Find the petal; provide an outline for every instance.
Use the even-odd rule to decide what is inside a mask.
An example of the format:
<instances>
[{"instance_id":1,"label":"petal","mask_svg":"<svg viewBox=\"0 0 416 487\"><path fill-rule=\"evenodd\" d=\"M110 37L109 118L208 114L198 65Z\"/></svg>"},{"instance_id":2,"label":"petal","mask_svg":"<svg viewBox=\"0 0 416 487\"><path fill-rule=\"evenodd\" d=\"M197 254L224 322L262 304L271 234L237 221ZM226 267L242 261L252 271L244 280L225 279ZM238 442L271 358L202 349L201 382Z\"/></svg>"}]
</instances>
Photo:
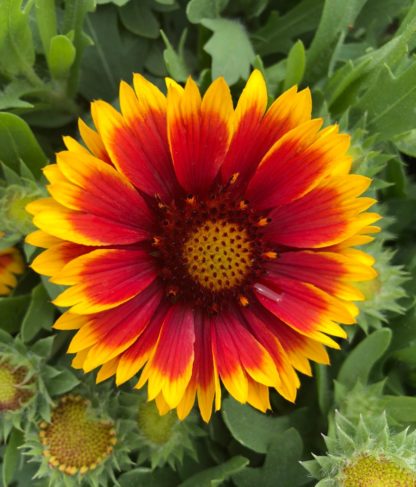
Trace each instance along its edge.
<instances>
[{"instance_id":1,"label":"petal","mask_svg":"<svg viewBox=\"0 0 416 487\"><path fill-rule=\"evenodd\" d=\"M176 174L181 186L189 193L204 193L209 189L217 174L227 152L230 138L230 123L233 113L233 106L229 89L223 78L219 78L212 83L206 92L202 100L197 86L193 80L189 78L183 92L179 91L175 86L170 85L168 92L168 105L167 112L169 145Z\"/></svg>"},{"instance_id":2,"label":"petal","mask_svg":"<svg viewBox=\"0 0 416 487\"><path fill-rule=\"evenodd\" d=\"M298 93L296 87L292 87L277 98L262 117L267 100L266 88L259 72L255 91L251 96L253 101L257 98L257 109L252 110L256 105L252 104L251 124L251 130L242 123L237 123L236 132L224 165L223 174L224 179L228 180L234 173L238 172L242 180L248 180L252 175L263 157L278 139L291 130L311 118L312 101L310 92L307 88ZM249 116L250 110L244 115ZM264 107L262 111L259 107Z\"/></svg>"},{"instance_id":3,"label":"petal","mask_svg":"<svg viewBox=\"0 0 416 487\"><path fill-rule=\"evenodd\" d=\"M162 302L161 306L156 311L149 324L140 337L140 339L130 346L121 356L116 375L116 384L119 385L127 381L137 374L138 372L153 354L160 332L164 320L168 310L170 307ZM143 383L139 382L135 387L140 388L144 385L145 381Z\"/></svg>"},{"instance_id":4,"label":"petal","mask_svg":"<svg viewBox=\"0 0 416 487\"><path fill-rule=\"evenodd\" d=\"M360 300L365 298L360 291L351 285L351 281L363 281L373 279L377 274L370 264L361 262L357 259L351 258L332 252L297 251L297 252L282 252L277 259L269 264L268 269L273 274L285 276L293 279L311 284L333 295L345 300Z\"/></svg>"},{"instance_id":5,"label":"petal","mask_svg":"<svg viewBox=\"0 0 416 487\"><path fill-rule=\"evenodd\" d=\"M55 201L51 198L45 198L31 203L26 207L27 211L34 214L33 223L44 232L48 233L57 238L82 245L97 246L126 244L135 243L148 238L149 232L136 228L127 227L124 223L119 224L106 218L81 212L69 210Z\"/></svg>"},{"instance_id":6,"label":"petal","mask_svg":"<svg viewBox=\"0 0 416 487\"><path fill-rule=\"evenodd\" d=\"M78 128L81 136L84 142L92 154L103 161L111 164L111 160L106 150L103 142L100 136L96 131L91 128L80 118L78 121Z\"/></svg>"},{"instance_id":7,"label":"petal","mask_svg":"<svg viewBox=\"0 0 416 487\"><path fill-rule=\"evenodd\" d=\"M318 248L337 244L349 238L380 218L377 214L363 212L376 201L369 198L357 198L358 195L365 191L370 183L370 179L357 175L350 175L345 177L329 179L301 198L286 205L275 209L269 214L271 222L265 229L265 238L277 244L293 247L304 248Z\"/></svg>"},{"instance_id":8,"label":"petal","mask_svg":"<svg viewBox=\"0 0 416 487\"><path fill-rule=\"evenodd\" d=\"M259 70L254 70L250 76L236 106L234 121L234 133L227 156L221 169L221 175L224 183L228 182L236 172L239 174L239 179L246 179L252 172L260 161L261 157L258 157L257 137L261 121L267 106L267 93L266 84L263 76Z\"/></svg>"},{"instance_id":9,"label":"petal","mask_svg":"<svg viewBox=\"0 0 416 487\"><path fill-rule=\"evenodd\" d=\"M145 289L156 277L156 271L148 254L140 250L96 250L73 260L65 266L61 273L54 278L54 283L72 285L53 301L58 306L72 306L71 311L80 314L88 314L112 308L131 299Z\"/></svg>"},{"instance_id":10,"label":"petal","mask_svg":"<svg viewBox=\"0 0 416 487\"><path fill-rule=\"evenodd\" d=\"M239 353L239 344L234 340L233 328L224 314L220 314L212 319L211 330L212 347L215 363L221 380L228 391L235 399L242 403L247 402L248 388L247 376L242 365Z\"/></svg>"},{"instance_id":11,"label":"petal","mask_svg":"<svg viewBox=\"0 0 416 487\"><path fill-rule=\"evenodd\" d=\"M121 354L140 338L154 314L162 298L162 292L158 285L153 284L131 300L113 309L92 316L88 323L81 327L70 343L68 353L74 353L84 349L92 347L84 364L84 370L89 371Z\"/></svg>"},{"instance_id":12,"label":"petal","mask_svg":"<svg viewBox=\"0 0 416 487\"><path fill-rule=\"evenodd\" d=\"M48 276L53 276L59 273L67 263L74 259L91 251L94 247L85 246L72 243L59 241L60 243L54 245L45 250L34 259L31 266L37 273Z\"/></svg>"},{"instance_id":13,"label":"petal","mask_svg":"<svg viewBox=\"0 0 416 487\"><path fill-rule=\"evenodd\" d=\"M262 305L281 320L300 333L330 346L339 348L338 344L328 337L324 333L346 338L346 332L335 322L341 322L345 324L351 324L355 322L355 317L347 306L339 300L328 295L314 286L282 277L273 277L273 281L259 283L254 286L257 298Z\"/></svg>"},{"instance_id":14,"label":"petal","mask_svg":"<svg viewBox=\"0 0 416 487\"><path fill-rule=\"evenodd\" d=\"M331 173L332 167L337 167L339 158L344 158L349 146L349 136L345 134L338 134L338 126L331 126L322 131L318 132L322 123L322 119L314 119L295 128L279 139L264 157L248 186L246 196L252 205L260 209L264 209L286 204L301 197L317 185L326 175Z\"/></svg>"},{"instance_id":15,"label":"petal","mask_svg":"<svg viewBox=\"0 0 416 487\"><path fill-rule=\"evenodd\" d=\"M38 247L44 248L48 248L52 246L57 244L62 243L62 240L55 237L41 230L36 230L26 236L25 242Z\"/></svg>"},{"instance_id":16,"label":"petal","mask_svg":"<svg viewBox=\"0 0 416 487\"><path fill-rule=\"evenodd\" d=\"M166 98L156 87L139 75L135 75L134 82L136 90L136 95L126 83L122 83L120 87L120 103L123 116L110 105L102 101L94 102L98 123L98 130L106 149L110 156L113 163L135 186L151 196L159 195L164 201L170 201L177 192L177 185L169 152L166 129Z\"/></svg>"},{"instance_id":17,"label":"petal","mask_svg":"<svg viewBox=\"0 0 416 487\"><path fill-rule=\"evenodd\" d=\"M194 358L194 349L193 347L195 338L193 310L180 305L174 305L169 311L164 321L154 354L147 364L142 373L142 377L148 377L148 394L149 400L154 399L161 391L168 405L172 408L176 407L183 397L186 389L191 377Z\"/></svg>"}]
</instances>

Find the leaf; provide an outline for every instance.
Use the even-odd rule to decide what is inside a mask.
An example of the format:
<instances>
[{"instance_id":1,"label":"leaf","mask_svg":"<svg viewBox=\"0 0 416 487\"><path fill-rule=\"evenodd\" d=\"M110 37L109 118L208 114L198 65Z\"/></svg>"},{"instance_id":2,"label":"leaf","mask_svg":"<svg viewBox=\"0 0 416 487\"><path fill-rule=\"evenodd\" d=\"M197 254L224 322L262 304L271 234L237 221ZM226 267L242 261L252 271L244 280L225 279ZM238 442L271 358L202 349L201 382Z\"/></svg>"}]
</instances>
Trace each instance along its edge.
<instances>
[{"instance_id":1,"label":"leaf","mask_svg":"<svg viewBox=\"0 0 416 487\"><path fill-rule=\"evenodd\" d=\"M20 458L20 453L19 448L23 442L23 433L17 429L13 429L9 437L3 454L2 477L2 481L3 487L8 487L12 481L16 471Z\"/></svg>"},{"instance_id":2,"label":"leaf","mask_svg":"<svg viewBox=\"0 0 416 487\"><path fill-rule=\"evenodd\" d=\"M227 82L231 85L237 82L240 78L247 79L250 71L250 64L254 61L255 55L251 42L243 25L234 20L224 19L206 19L201 21L202 24L214 32L211 38L204 46L204 50L210 54L212 58L212 75L213 79L223 76Z\"/></svg>"},{"instance_id":3,"label":"leaf","mask_svg":"<svg viewBox=\"0 0 416 487\"><path fill-rule=\"evenodd\" d=\"M101 5L113 3L115 5L119 7L121 7L127 4L130 0L95 0L97 4L97 5Z\"/></svg>"},{"instance_id":4,"label":"leaf","mask_svg":"<svg viewBox=\"0 0 416 487\"><path fill-rule=\"evenodd\" d=\"M358 108L368 113L368 128L375 132L380 133L383 137L388 138L399 135L414 129L416 122L416 116L414 108L416 105L416 62L412 62L414 63L405 71L396 77L387 66L383 67L377 80L368 90L358 103Z\"/></svg>"},{"instance_id":5,"label":"leaf","mask_svg":"<svg viewBox=\"0 0 416 487\"><path fill-rule=\"evenodd\" d=\"M174 49L169 40L163 31L161 31L161 35L166 47L163 53L163 57L167 68L169 73L173 79L180 82L186 81L190 73L190 71L186 64L184 56L184 46L186 38L187 32L188 31L184 30L181 36L179 43L178 50L178 54Z\"/></svg>"},{"instance_id":6,"label":"leaf","mask_svg":"<svg viewBox=\"0 0 416 487\"><path fill-rule=\"evenodd\" d=\"M225 7L226 7L230 0L192 0L188 2L186 9L186 13L189 21L193 23L201 23L202 19L218 18Z\"/></svg>"},{"instance_id":7,"label":"leaf","mask_svg":"<svg viewBox=\"0 0 416 487\"><path fill-rule=\"evenodd\" d=\"M337 43L340 38L354 22L367 0L350 0L347 2L344 0L326 0L319 25L307 54L307 71L306 78L309 80L315 80L320 77L327 75L329 66L333 52Z\"/></svg>"},{"instance_id":8,"label":"leaf","mask_svg":"<svg viewBox=\"0 0 416 487\"><path fill-rule=\"evenodd\" d=\"M256 52L262 56L274 53L281 53L285 54L289 51L294 39L305 33L313 31L318 24L322 10L322 2L315 0L303 0L281 17L277 12L272 12L266 24L254 33L252 36Z\"/></svg>"},{"instance_id":9,"label":"leaf","mask_svg":"<svg viewBox=\"0 0 416 487\"><path fill-rule=\"evenodd\" d=\"M101 7L95 14L88 16L86 22L86 31L94 41L94 45L86 48L82 61L80 88L81 94L88 99L102 98L110 101L118 96L119 84L122 79L130 81L132 73L141 70L145 61L149 46L147 41L125 31L122 37L118 28L117 15L117 10L111 5Z\"/></svg>"},{"instance_id":10,"label":"leaf","mask_svg":"<svg viewBox=\"0 0 416 487\"><path fill-rule=\"evenodd\" d=\"M32 34L29 25L29 10L21 11L22 0L2 0L0 10L0 71L10 77L20 74L27 74L31 69L35 61L35 52L32 38Z\"/></svg>"},{"instance_id":11,"label":"leaf","mask_svg":"<svg viewBox=\"0 0 416 487\"><path fill-rule=\"evenodd\" d=\"M24 96L33 93L33 87L26 80L15 79L5 87L3 91L0 90L0 110L19 108L30 108L34 106L30 102L20 99Z\"/></svg>"},{"instance_id":12,"label":"leaf","mask_svg":"<svg viewBox=\"0 0 416 487\"><path fill-rule=\"evenodd\" d=\"M306 484L309 480L306 473L299 463L302 455L303 447L302 439L296 429L290 428L276 435L269 447L264 464L261 468L247 468L233 477L234 482L240 487L250 487L254 486L269 487L295 487Z\"/></svg>"},{"instance_id":13,"label":"leaf","mask_svg":"<svg viewBox=\"0 0 416 487\"><path fill-rule=\"evenodd\" d=\"M193 486L204 487L219 486L232 475L244 469L248 465L249 461L244 457L240 456L236 456L231 458L227 461L219 465L207 469L192 476L178 486L181 487L195 487Z\"/></svg>"},{"instance_id":14,"label":"leaf","mask_svg":"<svg viewBox=\"0 0 416 487\"><path fill-rule=\"evenodd\" d=\"M258 412L249 406L240 404L231 398L225 398L222 409L222 415L226 425L235 439L244 446L259 453L266 453L275 436L285 430L290 426L288 416L276 417L267 416Z\"/></svg>"},{"instance_id":15,"label":"leaf","mask_svg":"<svg viewBox=\"0 0 416 487\"><path fill-rule=\"evenodd\" d=\"M117 480L121 487L173 487L177 487L180 481L176 473L166 467L159 468L155 470L151 470L150 468L138 467L122 474Z\"/></svg>"},{"instance_id":16,"label":"leaf","mask_svg":"<svg viewBox=\"0 0 416 487\"><path fill-rule=\"evenodd\" d=\"M389 328L383 328L374 332L358 344L348 355L341 367L337 379L338 381L347 386L353 386L359 380L366 385L371 370L375 364L384 354L388 348L393 334Z\"/></svg>"},{"instance_id":17,"label":"leaf","mask_svg":"<svg viewBox=\"0 0 416 487\"><path fill-rule=\"evenodd\" d=\"M66 393L74 389L81 381L68 369L61 372L56 376L48 381L47 385L49 391L51 395L58 395Z\"/></svg>"},{"instance_id":18,"label":"leaf","mask_svg":"<svg viewBox=\"0 0 416 487\"><path fill-rule=\"evenodd\" d=\"M299 84L302 80L305 69L305 50L302 41L298 40L293 46L289 52L287 59L286 68L286 74L284 82L283 89L286 90L290 88L291 86Z\"/></svg>"},{"instance_id":19,"label":"leaf","mask_svg":"<svg viewBox=\"0 0 416 487\"><path fill-rule=\"evenodd\" d=\"M408 132L403 134L397 139L393 142L399 151L409 156L416 158L416 128Z\"/></svg>"},{"instance_id":20,"label":"leaf","mask_svg":"<svg viewBox=\"0 0 416 487\"><path fill-rule=\"evenodd\" d=\"M49 50L47 56L47 60L52 77L59 79L66 78L76 58L76 51L74 45L68 37L64 35L57 35L51 38Z\"/></svg>"},{"instance_id":21,"label":"leaf","mask_svg":"<svg viewBox=\"0 0 416 487\"><path fill-rule=\"evenodd\" d=\"M159 35L160 26L157 18L151 8L151 4L150 0L130 0L130 2L119 10L121 20L126 29L137 35L155 40Z\"/></svg>"},{"instance_id":22,"label":"leaf","mask_svg":"<svg viewBox=\"0 0 416 487\"><path fill-rule=\"evenodd\" d=\"M51 39L57 34L56 16L55 5L55 0L35 0L36 19L39 32L42 43L43 49L45 55L48 53Z\"/></svg>"},{"instance_id":23,"label":"leaf","mask_svg":"<svg viewBox=\"0 0 416 487\"><path fill-rule=\"evenodd\" d=\"M55 334L50 336L42 339L35 342L31 349L33 353L40 356L45 358L49 356L52 350L53 343L55 338Z\"/></svg>"},{"instance_id":24,"label":"leaf","mask_svg":"<svg viewBox=\"0 0 416 487\"><path fill-rule=\"evenodd\" d=\"M25 314L26 310L29 305L30 299L30 295L25 295L21 296L13 296L5 298L0 298L0 314L1 318L0 323L0 329L4 330L10 333L16 333L20 328L22 320Z\"/></svg>"},{"instance_id":25,"label":"leaf","mask_svg":"<svg viewBox=\"0 0 416 487\"><path fill-rule=\"evenodd\" d=\"M398 422L407 425L410 423L416 423L416 397L404 396L400 396L386 395L382 397L382 404L386 411L389 416Z\"/></svg>"},{"instance_id":26,"label":"leaf","mask_svg":"<svg viewBox=\"0 0 416 487\"><path fill-rule=\"evenodd\" d=\"M20 160L24 161L26 165L32 172L37 179L41 174L41 168L47 163L47 159L31 130L29 126L26 122L16 115L2 112L0 115L0 160L16 172L19 172Z\"/></svg>"},{"instance_id":27,"label":"leaf","mask_svg":"<svg viewBox=\"0 0 416 487\"><path fill-rule=\"evenodd\" d=\"M50 298L43 285L44 284L38 284L33 290L30 305L24 317L21 327L21 335L24 342L28 342L37 335L38 332L42 329L49 329L54 321L54 307L50 302Z\"/></svg>"}]
</instances>

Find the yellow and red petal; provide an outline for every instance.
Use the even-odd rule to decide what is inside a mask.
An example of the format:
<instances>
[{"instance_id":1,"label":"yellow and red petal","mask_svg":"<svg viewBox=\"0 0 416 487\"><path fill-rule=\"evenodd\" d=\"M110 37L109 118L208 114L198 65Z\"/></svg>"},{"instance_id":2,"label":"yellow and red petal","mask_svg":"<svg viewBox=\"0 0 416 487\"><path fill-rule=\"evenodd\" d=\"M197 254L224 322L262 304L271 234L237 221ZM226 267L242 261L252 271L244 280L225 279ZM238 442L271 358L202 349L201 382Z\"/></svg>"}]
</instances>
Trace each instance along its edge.
<instances>
[{"instance_id":1,"label":"yellow and red petal","mask_svg":"<svg viewBox=\"0 0 416 487\"><path fill-rule=\"evenodd\" d=\"M142 373L141 381L148 379L148 399L154 399L161 391L167 404L172 408L176 407L182 399L191 377L194 358L194 344L195 338L193 309L180 305L173 305L165 317L154 353L146 365Z\"/></svg>"},{"instance_id":2,"label":"yellow and red petal","mask_svg":"<svg viewBox=\"0 0 416 487\"><path fill-rule=\"evenodd\" d=\"M210 85L202 100L197 86L193 80L189 78L183 91L178 90L175 86L170 85L168 91L168 100L167 117L169 145L177 178L181 185L188 194L203 194L208 191L221 166L228 149L231 133L231 123L233 108L231 96L229 89L223 78L219 78Z\"/></svg>"},{"instance_id":3,"label":"yellow and red petal","mask_svg":"<svg viewBox=\"0 0 416 487\"><path fill-rule=\"evenodd\" d=\"M17 280L16 275L22 274L24 270L24 262L22 257L19 251L15 248L9 248L0 250L0 295L8 295L11 291L17 284Z\"/></svg>"},{"instance_id":4,"label":"yellow and red petal","mask_svg":"<svg viewBox=\"0 0 416 487\"><path fill-rule=\"evenodd\" d=\"M134 343L121 355L116 374L116 383L119 385L127 381L137 374L153 354L156 345L159 337L161 328L169 308L167 304L162 301L161 305L156 311L154 315L138 340ZM144 379L136 384L135 388L142 388L146 381Z\"/></svg>"},{"instance_id":5,"label":"yellow and red petal","mask_svg":"<svg viewBox=\"0 0 416 487\"><path fill-rule=\"evenodd\" d=\"M141 250L127 250L108 249L104 250L96 250L70 261L59 274L54 277L53 282L71 286L57 297L54 302L58 306L71 307L71 312L81 314L88 314L106 310L121 304L131 299L149 286L156 277L156 271L147 254Z\"/></svg>"},{"instance_id":6,"label":"yellow and red petal","mask_svg":"<svg viewBox=\"0 0 416 487\"><path fill-rule=\"evenodd\" d=\"M364 212L376 201L369 198L358 198L357 196L366 190L371 181L363 176L353 175L339 178L330 178L301 198L273 210L269 215L271 220L265 231L266 238L277 244L299 248L320 248L337 244L351 237L380 218L377 214Z\"/></svg>"},{"instance_id":7,"label":"yellow and red petal","mask_svg":"<svg viewBox=\"0 0 416 487\"><path fill-rule=\"evenodd\" d=\"M355 315L344 303L312 285L283 277L272 276L269 281L254 285L255 293L260 303L269 311L298 332L323 343L329 346L340 347L325 334L339 336L345 338L346 334L337 323L351 324L355 322Z\"/></svg>"},{"instance_id":8,"label":"yellow and red petal","mask_svg":"<svg viewBox=\"0 0 416 487\"><path fill-rule=\"evenodd\" d=\"M78 128L81 136L85 144L91 153L98 158L104 162L111 163L111 159L106 150L103 142L100 136L96 131L91 128L80 118L78 121Z\"/></svg>"},{"instance_id":9,"label":"yellow and red petal","mask_svg":"<svg viewBox=\"0 0 416 487\"><path fill-rule=\"evenodd\" d=\"M69 242L58 240L59 243L52 245L36 257L32 262L31 267L40 274L48 276L53 276L61 272L64 266L72 260L91 251L95 247L79 245Z\"/></svg>"},{"instance_id":10,"label":"yellow and red petal","mask_svg":"<svg viewBox=\"0 0 416 487\"><path fill-rule=\"evenodd\" d=\"M372 263L371 260L364 263L353 257L349 258L339 253L320 251L294 251L290 252L282 252L277 259L269 264L270 273L284 276L311 284L341 299L348 300L359 300L363 299L363 294L351 283L354 281L358 282L373 279L377 274L375 270L371 267Z\"/></svg>"},{"instance_id":11,"label":"yellow and red petal","mask_svg":"<svg viewBox=\"0 0 416 487\"><path fill-rule=\"evenodd\" d=\"M338 159L344 156L349 146L349 137L345 134L339 134L336 126L329 127L323 131L319 132L322 123L322 119L315 119L306 122L293 129L276 142L262 160L248 186L246 195L253 206L260 209L271 208L289 203L294 200L299 198L318 185L321 180L332 171L333 166L338 164Z\"/></svg>"},{"instance_id":12,"label":"yellow and red petal","mask_svg":"<svg viewBox=\"0 0 416 487\"><path fill-rule=\"evenodd\" d=\"M135 77L136 88L139 98L122 83L120 90L120 100L123 116L110 105L102 101L93 102L97 118L98 131L114 165L138 188L150 196L159 195L163 200L168 201L177 193L177 185L169 152L166 128L166 99L155 86L140 77ZM150 91L153 96L151 102L145 95Z\"/></svg>"}]
</instances>

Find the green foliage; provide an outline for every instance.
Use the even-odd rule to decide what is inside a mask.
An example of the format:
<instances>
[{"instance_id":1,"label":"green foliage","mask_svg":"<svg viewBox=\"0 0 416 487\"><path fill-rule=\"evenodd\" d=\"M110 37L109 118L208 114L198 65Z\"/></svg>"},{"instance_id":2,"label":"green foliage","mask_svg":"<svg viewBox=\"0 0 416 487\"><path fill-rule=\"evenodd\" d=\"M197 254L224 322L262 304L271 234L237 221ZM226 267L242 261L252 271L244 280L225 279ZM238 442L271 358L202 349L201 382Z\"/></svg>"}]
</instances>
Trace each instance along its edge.
<instances>
[{"instance_id":1,"label":"green foliage","mask_svg":"<svg viewBox=\"0 0 416 487\"><path fill-rule=\"evenodd\" d=\"M25 487L39 469L39 477L30 481L34 487L58 486L157 486L291 487L316 485L333 486L345 452L351 457L355 447L367 449L369 437L389 447L388 455L409 457L397 445L413 445L414 435L391 433L416 425L416 263L415 250L416 228L416 87L416 1L410 0L77 0L0 0L0 250L16 245L25 257L27 267L10 296L0 298L0 365L6 356L29 368L36 395L17 415L0 413L0 484L4 487ZM137 425L137 395L128 384L119 389L110 381L94 385L70 367L72 358L64 353L74 332L53 333L52 324L61 311L50 303L64 288L36 275L28 266L39 251L22 240L29 230L16 220L11 230L3 216L5 195L47 195L42 169L63 147L61 135L79 136L75 120L80 116L90 124L89 101L102 98L117 106L120 80L131 81L132 72L140 72L165 91L165 75L183 83L191 75L204 91L212 80L222 75L230 85L235 102L254 66L264 72L271 100L294 85L312 90L314 116L323 116L325 124L336 123L351 136L352 171L374 179L368 196L379 199L376 211L384 215L376 241L362 248L375 258L376 280L359 284L366 299L358 304L357 326L348 327L348 340L340 341L341 351L330 352L331 366L313 365L314 378L300 377L301 385L295 405L271 392L271 411L265 414L225 396L220 410L207 426L193 414L190 423L175 423L177 435L164 448L147 441ZM39 441L38 426L41 420L49 421L54 400L65 393L83 390L96 409L108 412L120 425L121 451L97 474L73 478L51 469Z\"/></svg>"}]
</instances>

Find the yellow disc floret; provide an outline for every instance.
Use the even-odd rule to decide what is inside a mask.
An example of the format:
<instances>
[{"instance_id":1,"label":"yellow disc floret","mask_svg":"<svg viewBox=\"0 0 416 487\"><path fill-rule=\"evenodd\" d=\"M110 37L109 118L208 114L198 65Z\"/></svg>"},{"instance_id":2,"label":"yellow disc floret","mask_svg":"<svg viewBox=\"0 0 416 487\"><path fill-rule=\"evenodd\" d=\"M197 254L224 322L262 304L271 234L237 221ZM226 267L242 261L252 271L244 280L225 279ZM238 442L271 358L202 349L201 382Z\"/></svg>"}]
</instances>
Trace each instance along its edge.
<instances>
[{"instance_id":1,"label":"yellow disc floret","mask_svg":"<svg viewBox=\"0 0 416 487\"><path fill-rule=\"evenodd\" d=\"M223 220L212 221L208 220L190 234L183 246L182 254L187 265L187 269L191 277L201 286L215 292L229 289L242 284L251 267L252 253L252 245L247 231L237 224Z\"/></svg>"},{"instance_id":2,"label":"yellow disc floret","mask_svg":"<svg viewBox=\"0 0 416 487\"><path fill-rule=\"evenodd\" d=\"M378 457L364 454L344 468L342 474L342 487L416 487L416 477L415 473L382 456Z\"/></svg>"},{"instance_id":3,"label":"yellow disc floret","mask_svg":"<svg viewBox=\"0 0 416 487\"><path fill-rule=\"evenodd\" d=\"M89 407L89 402L80 396L69 395L63 397L53 411L50 423L42 422L40 426L40 438L45 448L44 454L48 459L50 466L68 474L72 475L78 472L82 474L97 467L110 455L116 442L115 432L112 420L102 420L94 417Z\"/></svg>"}]
</instances>

